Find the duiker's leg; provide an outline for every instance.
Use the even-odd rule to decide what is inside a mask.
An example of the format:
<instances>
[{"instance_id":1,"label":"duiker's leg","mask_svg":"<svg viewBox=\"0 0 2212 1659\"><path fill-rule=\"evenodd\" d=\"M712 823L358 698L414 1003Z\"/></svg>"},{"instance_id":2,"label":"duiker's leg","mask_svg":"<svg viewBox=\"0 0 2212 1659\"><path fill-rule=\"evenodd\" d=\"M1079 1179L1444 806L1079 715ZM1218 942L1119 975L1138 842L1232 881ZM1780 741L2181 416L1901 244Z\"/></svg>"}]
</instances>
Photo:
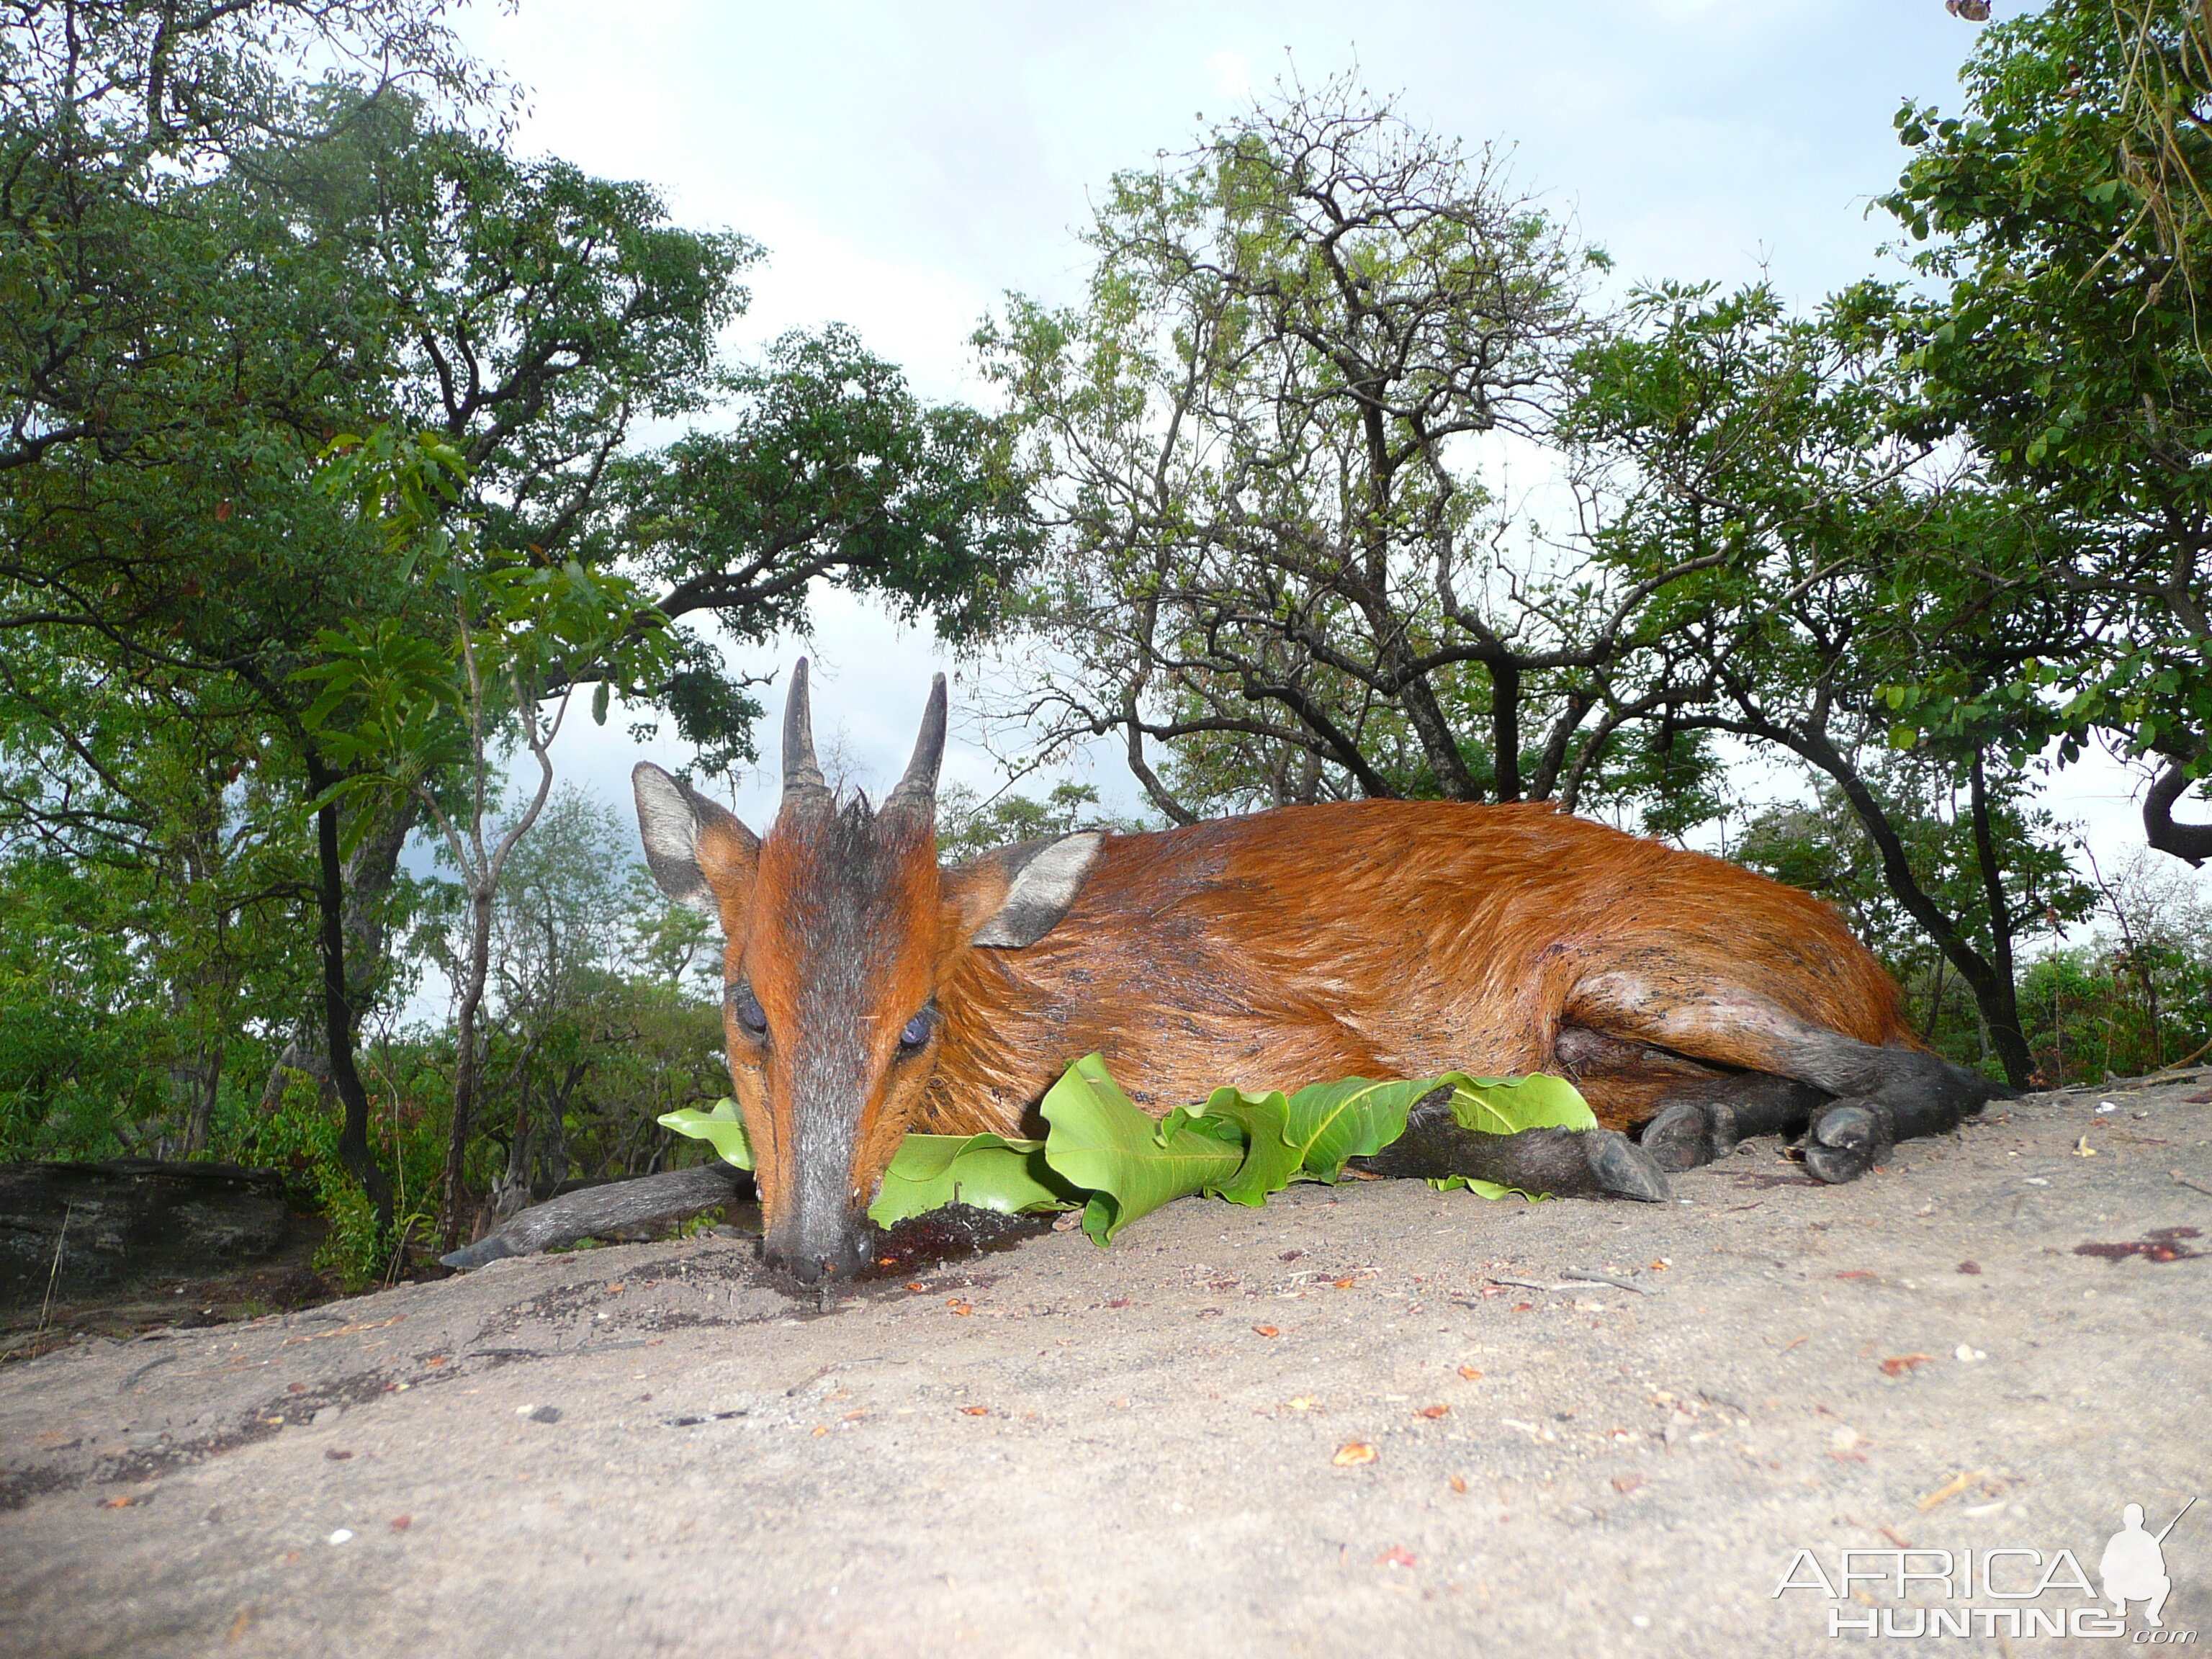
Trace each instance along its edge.
<instances>
[{"instance_id":1,"label":"duiker's leg","mask_svg":"<svg viewBox=\"0 0 2212 1659\"><path fill-rule=\"evenodd\" d=\"M1897 1140L1948 1131L1992 1098L2009 1098L2014 1091L1920 1050L1874 1045L1806 1024L1765 998L1723 982L1701 984L1691 995L1632 975L1599 975L1578 988L1570 1013L1575 1023L1631 1041L1650 1042L1692 1059L1803 1084L1831 1098L1808 1106L1802 1146L1808 1170L1822 1181L1842 1183L1866 1173ZM1653 1146L1694 1145L1701 1135L1709 1148L1721 1138L1703 1106L1705 1122L1686 1112ZM1803 1098L1783 1091L1772 1094L1753 1118L1788 1130ZM1738 1112L1733 1133L1759 1133Z\"/></svg>"},{"instance_id":2,"label":"duiker's leg","mask_svg":"<svg viewBox=\"0 0 2212 1659\"><path fill-rule=\"evenodd\" d=\"M1355 1165L1387 1176L1440 1178L1455 1175L1498 1182L1518 1189L1566 1196L1616 1195L1649 1202L1665 1202L1671 1194L1664 1174L1650 1156L1617 1131L1540 1128L1503 1135L1461 1127L1449 1106L1451 1091L1446 1086L1426 1095L1409 1110L1406 1132L1396 1142L1371 1157L1352 1160Z\"/></svg>"},{"instance_id":3,"label":"duiker's leg","mask_svg":"<svg viewBox=\"0 0 2212 1659\"><path fill-rule=\"evenodd\" d=\"M1582 1026L1562 1027L1555 1041L1555 1055L1604 1124L1636 1132L1639 1143L1666 1170L1680 1172L1727 1155L1741 1139L1764 1133L1802 1134L1815 1109L1833 1098L1828 1092L1796 1080L1761 1073L1724 1070L1653 1045Z\"/></svg>"},{"instance_id":4,"label":"duiker's leg","mask_svg":"<svg viewBox=\"0 0 2212 1659\"><path fill-rule=\"evenodd\" d=\"M1835 1038L1827 1073L1842 1083L1837 1100L1814 1115L1802 1144L1807 1169L1824 1181L1840 1182L1855 1179L1878 1162L1897 1141L1948 1132L1991 1099L2013 1098L2016 1091L1927 1054L1853 1044L1856 1055L1843 1050L1849 1039Z\"/></svg>"},{"instance_id":5,"label":"duiker's leg","mask_svg":"<svg viewBox=\"0 0 2212 1659\"><path fill-rule=\"evenodd\" d=\"M1662 1100L1660 1111L1639 1131L1638 1142L1666 1170L1686 1170L1729 1155L1742 1139L1763 1134L1799 1135L1834 1097L1825 1091L1792 1079L1749 1073L1726 1075L1671 1090Z\"/></svg>"}]
</instances>

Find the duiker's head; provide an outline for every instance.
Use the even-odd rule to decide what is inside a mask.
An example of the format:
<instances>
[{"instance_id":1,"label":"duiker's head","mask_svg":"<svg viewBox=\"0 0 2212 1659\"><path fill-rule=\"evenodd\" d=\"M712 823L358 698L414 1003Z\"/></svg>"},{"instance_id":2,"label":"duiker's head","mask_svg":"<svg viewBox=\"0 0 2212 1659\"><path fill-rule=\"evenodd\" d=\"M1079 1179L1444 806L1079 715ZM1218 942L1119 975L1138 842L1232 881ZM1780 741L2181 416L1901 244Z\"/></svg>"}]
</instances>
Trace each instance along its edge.
<instances>
[{"instance_id":1,"label":"duiker's head","mask_svg":"<svg viewBox=\"0 0 2212 1659\"><path fill-rule=\"evenodd\" d=\"M641 763L632 775L648 863L663 891L716 919L725 933L725 1024L732 1079L756 1155L769 1256L811 1283L826 1273L848 1278L867 1263L867 1208L935 1066L942 1034L937 995L966 948L1032 944L1066 911L1098 844L1097 835L1030 845L941 872L935 857L935 787L946 731L945 683L936 677L908 772L876 811L860 796L840 801L828 786L814 757L804 659L794 668L783 726L783 800L764 837L657 767Z\"/></svg>"}]
</instances>

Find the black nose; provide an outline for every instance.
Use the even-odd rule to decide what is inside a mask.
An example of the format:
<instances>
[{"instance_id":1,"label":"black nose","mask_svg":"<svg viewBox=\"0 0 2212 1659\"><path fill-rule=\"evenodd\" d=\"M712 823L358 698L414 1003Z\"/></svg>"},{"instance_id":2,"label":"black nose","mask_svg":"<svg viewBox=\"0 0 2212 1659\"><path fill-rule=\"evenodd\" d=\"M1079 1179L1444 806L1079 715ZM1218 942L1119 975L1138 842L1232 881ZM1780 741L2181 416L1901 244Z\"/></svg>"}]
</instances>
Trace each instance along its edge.
<instances>
[{"instance_id":1,"label":"black nose","mask_svg":"<svg viewBox=\"0 0 2212 1659\"><path fill-rule=\"evenodd\" d=\"M804 1284L813 1285L826 1278L849 1282L870 1262L870 1247L866 1225L849 1228L831 1247L813 1249L786 1247L772 1237L765 1243L764 1256L769 1264L788 1272Z\"/></svg>"}]
</instances>

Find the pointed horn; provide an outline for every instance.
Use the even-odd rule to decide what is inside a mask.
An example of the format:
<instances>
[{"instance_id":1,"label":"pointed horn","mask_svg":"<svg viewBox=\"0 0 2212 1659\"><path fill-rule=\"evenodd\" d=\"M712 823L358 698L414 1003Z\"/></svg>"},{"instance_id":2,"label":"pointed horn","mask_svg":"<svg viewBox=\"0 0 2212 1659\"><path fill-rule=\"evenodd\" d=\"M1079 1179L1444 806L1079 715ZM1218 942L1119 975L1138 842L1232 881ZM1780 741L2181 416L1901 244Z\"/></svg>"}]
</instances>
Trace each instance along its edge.
<instances>
[{"instance_id":1,"label":"pointed horn","mask_svg":"<svg viewBox=\"0 0 2212 1659\"><path fill-rule=\"evenodd\" d=\"M945 675L935 674L917 741L907 772L885 802L884 811L899 811L933 817L935 791L945 741L947 720L947 696Z\"/></svg>"},{"instance_id":2,"label":"pointed horn","mask_svg":"<svg viewBox=\"0 0 2212 1659\"><path fill-rule=\"evenodd\" d=\"M811 726L811 710L808 692L808 665L805 658L797 660L792 678L784 717L783 745L784 793L787 799L828 793L828 786L815 757Z\"/></svg>"}]
</instances>

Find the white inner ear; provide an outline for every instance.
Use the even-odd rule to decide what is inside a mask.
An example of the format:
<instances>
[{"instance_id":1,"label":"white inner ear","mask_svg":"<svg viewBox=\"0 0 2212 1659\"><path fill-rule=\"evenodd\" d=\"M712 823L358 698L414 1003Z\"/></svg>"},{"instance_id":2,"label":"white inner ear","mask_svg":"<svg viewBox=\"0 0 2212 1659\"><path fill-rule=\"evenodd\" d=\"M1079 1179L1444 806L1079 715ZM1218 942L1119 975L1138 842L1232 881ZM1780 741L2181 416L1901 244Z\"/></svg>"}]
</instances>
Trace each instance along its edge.
<instances>
[{"instance_id":1,"label":"white inner ear","mask_svg":"<svg viewBox=\"0 0 2212 1659\"><path fill-rule=\"evenodd\" d=\"M634 775L634 787L648 866L665 896L716 921L720 920L719 906L699 867L697 859L698 821L676 781L655 769L641 767Z\"/></svg>"},{"instance_id":2,"label":"white inner ear","mask_svg":"<svg viewBox=\"0 0 2212 1659\"><path fill-rule=\"evenodd\" d=\"M1036 942L1060 919L1073 902L1104 839L1103 832L1092 831L1069 835L1033 857L1018 874L1001 908L973 938L973 945L1020 948Z\"/></svg>"}]
</instances>

